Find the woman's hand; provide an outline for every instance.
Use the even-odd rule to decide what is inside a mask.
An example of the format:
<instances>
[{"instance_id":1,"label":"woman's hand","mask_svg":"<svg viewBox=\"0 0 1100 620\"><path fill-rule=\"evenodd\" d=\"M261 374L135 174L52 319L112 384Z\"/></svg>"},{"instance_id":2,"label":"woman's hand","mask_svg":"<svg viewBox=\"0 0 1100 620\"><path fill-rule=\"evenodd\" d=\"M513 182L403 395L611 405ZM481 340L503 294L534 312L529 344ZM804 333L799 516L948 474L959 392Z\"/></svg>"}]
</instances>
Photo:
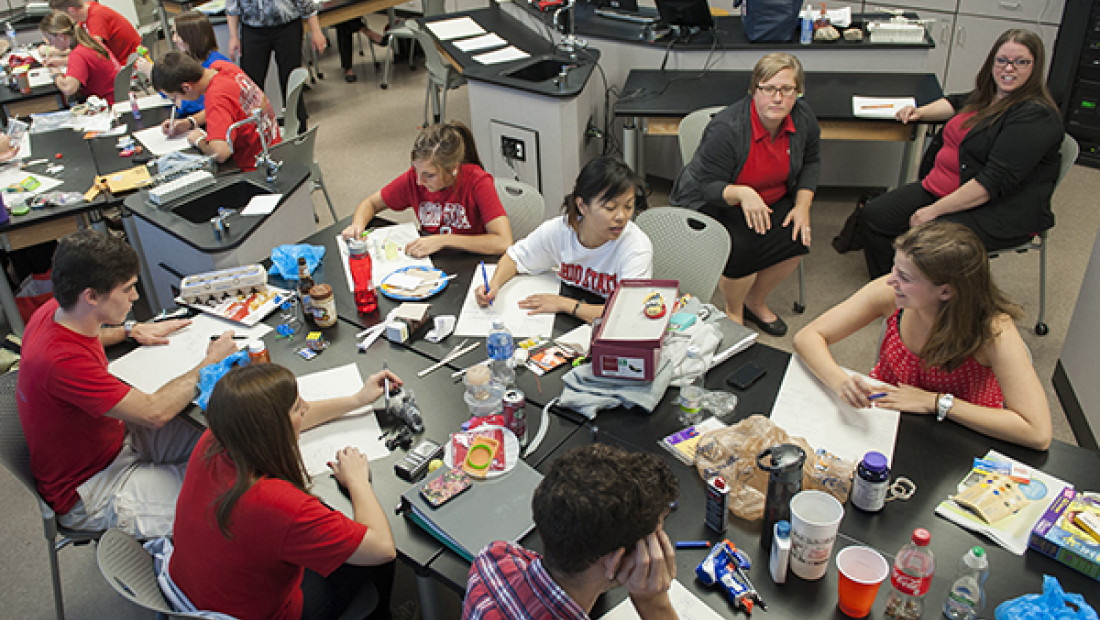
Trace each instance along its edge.
<instances>
[{"instance_id":1,"label":"woman's hand","mask_svg":"<svg viewBox=\"0 0 1100 620\"><path fill-rule=\"evenodd\" d=\"M801 205L793 208L787 215L782 224L783 228L791 224L791 235L792 241L797 240L801 235L801 241L804 246L810 247L812 239L810 221L809 205Z\"/></svg>"},{"instance_id":2,"label":"woman's hand","mask_svg":"<svg viewBox=\"0 0 1100 620\"><path fill-rule=\"evenodd\" d=\"M230 31L230 37L227 46L227 56L235 62L238 62L241 54L241 42L234 29L231 24Z\"/></svg>"},{"instance_id":3,"label":"woman's hand","mask_svg":"<svg viewBox=\"0 0 1100 620\"><path fill-rule=\"evenodd\" d=\"M494 300L498 289L494 288L487 294L486 294L484 285L475 288L475 299L479 307L486 307Z\"/></svg>"},{"instance_id":4,"label":"woman's hand","mask_svg":"<svg viewBox=\"0 0 1100 620\"><path fill-rule=\"evenodd\" d=\"M871 401L868 396L875 393L875 388L871 386L868 382L858 375L849 375L847 379L834 387L834 391L842 401L850 406L857 408L865 408L871 406Z\"/></svg>"},{"instance_id":5,"label":"woman's hand","mask_svg":"<svg viewBox=\"0 0 1100 620\"><path fill-rule=\"evenodd\" d=\"M444 248L444 240L442 235L428 235L417 238L406 245L405 250L406 254L415 258L420 258L429 256Z\"/></svg>"},{"instance_id":6,"label":"woman's hand","mask_svg":"<svg viewBox=\"0 0 1100 620\"><path fill-rule=\"evenodd\" d=\"M635 603L644 603L653 598L666 594L676 576L676 566L674 549L667 535L662 529L658 529L638 542L633 552L624 558L614 578L626 588Z\"/></svg>"},{"instance_id":7,"label":"woman's hand","mask_svg":"<svg viewBox=\"0 0 1100 620\"><path fill-rule=\"evenodd\" d=\"M928 414L935 413L936 409L937 394L908 385L903 384L896 387L887 386L880 390L886 394L875 401L876 405L903 412L912 413Z\"/></svg>"},{"instance_id":8,"label":"woman's hand","mask_svg":"<svg viewBox=\"0 0 1100 620\"><path fill-rule=\"evenodd\" d=\"M577 300L572 300L559 295L547 294L537 294L529 296L518 302L518 306L522 309L527 310L529 315L553 313L568 312L575 306Z\"/></svg>"},{"instance_id":9,"label":"woman's hand","mask_svg":"<svg viewBox=\"0 0 1100 620\"><path fill-rule=\"evenodd\" d=\"M740 188L740 206L743 212L747 226L759 234L763 235L770 229L771 225L770 214L772 210L763 200L757 192L750 187L745 186Z\"/></svg>"},{"instance_id":10,"label":"woman's hand","mask_svg":"<svg viewBox=\"0 0 1100 620\"><path fill-rule=\"evenodd\" d=\"M375 402L383 393L385 389L385 381L388 379L391 386L398 387L403 386L403 381L396 375L387 369L373 374L368 378L364 385L356 395L357 400L361 406L366 406Z\"/></svg>"},{"instance_id":11,"label":"woman's hand","mask_svg":"<svg viewBox=\"0 0 1100 620\"><path fill-rule=\"evenodd\" d=\"M912 214L910 220L910 228L915 227L921 224L935 220L938 216L937 211L930 205L919 209Z\"/></svg>"},{"instance_id":12,"label":"woman's hand","mask_svg":"<svg viewBox=\"0 0 1100 620\"><path fill-rule=\"evenodd\" d=\"M345 239L357 239L361 237L364 227L353 222L354 223L348 225L341 233L342 237Z\"/></svg>"},{"instance_id":13,"label":"woman's hand","mask_svg":"<svg viewBox=\"0 0 1100 620\"><path fill-rule=\"evenodd\" d=\"M369 484L370 478L369 462L367 456L355 447L347 446L336 453L335 460L328 463L337 481L346 488L350 489L352 485L363 483Z\"/></svg>"},{"instance_id":14,"label":"woman's hand","mask_svg":"<svg viewBox=\"0 0 1100 620\"><path fill-rule=\"evenodd\" d=\"M907 105L897 111L895 115L897 119L904 124L908 124L910 122L916 122L920 120L922 116L919 110L913 106Z\"/></svg>"}]
</instances>

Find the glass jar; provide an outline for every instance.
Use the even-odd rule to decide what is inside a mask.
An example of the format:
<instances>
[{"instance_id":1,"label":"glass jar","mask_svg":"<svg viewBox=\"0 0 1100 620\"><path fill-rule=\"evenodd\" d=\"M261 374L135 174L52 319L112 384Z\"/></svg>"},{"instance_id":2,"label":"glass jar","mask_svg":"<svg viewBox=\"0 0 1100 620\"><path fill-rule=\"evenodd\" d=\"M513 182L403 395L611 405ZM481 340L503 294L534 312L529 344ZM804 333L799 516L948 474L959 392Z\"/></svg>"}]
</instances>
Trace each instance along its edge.
<instances>
[{"instance_id":1,"label":"glass jar","mask_svg":"<svg viewBox=\"0 0 1100 620\"><path fill-rule=\"evenodd\" d=\"M311 305L311 311L315 322L319 327L326 328L335 325L338 316L335 301L331 285L325 284L317 284L310 289L309 294Z\"/></svg>"}]
</instances>

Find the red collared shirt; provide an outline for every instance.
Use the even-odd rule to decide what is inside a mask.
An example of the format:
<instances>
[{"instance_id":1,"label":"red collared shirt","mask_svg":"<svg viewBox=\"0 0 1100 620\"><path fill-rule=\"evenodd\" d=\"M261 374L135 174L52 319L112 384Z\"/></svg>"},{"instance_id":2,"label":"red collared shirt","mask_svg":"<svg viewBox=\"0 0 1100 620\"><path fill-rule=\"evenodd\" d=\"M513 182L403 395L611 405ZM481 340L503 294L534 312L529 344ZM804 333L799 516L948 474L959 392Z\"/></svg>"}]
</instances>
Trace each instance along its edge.
<instances>
[{"instance_id":1,"label":"red collared shirt","mask_svg":"<svg viewBox=\"0 0 1100 620\"><path fill-rule=\"evenodd\" d=\"M761 197L766 204L771 205L787 194L787 183L790 171L790 154L789 149L790 135L796 131L793 121L789 114L782 122L774 139L760 121L755 105L750 103L752 142L748 157L734 184L751 186Z\"/></svg>"}]
</instances>

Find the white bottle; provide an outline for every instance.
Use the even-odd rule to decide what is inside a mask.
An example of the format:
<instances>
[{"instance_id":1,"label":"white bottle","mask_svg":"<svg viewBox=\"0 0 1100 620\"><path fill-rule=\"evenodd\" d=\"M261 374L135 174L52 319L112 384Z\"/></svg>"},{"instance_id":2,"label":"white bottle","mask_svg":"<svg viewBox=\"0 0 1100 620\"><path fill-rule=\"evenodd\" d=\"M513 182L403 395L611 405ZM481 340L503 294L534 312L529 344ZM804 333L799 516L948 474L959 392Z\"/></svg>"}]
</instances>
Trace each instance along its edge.
<instances>
[{"instance_id":1,"label":"white bottle","mask_svg":"<svg viewBox=\"0 0 1100 620\"><path fill-rule=\"evenodd\" d=\"M944 602L943 615L951 620L974 620L981 612L984 606L985 599L984 584L989 575L990 569L985 551L981 546L974 546L960 560L956 578L952 585Z\"/></svg>"},{"instance_id":2,"label":"white bottle","mask_svg":"<svg viewBox=\"0 0 1100 620\"><path fill-rule=\"evenodd\" d=\"M512 365L512 358L514 354L514 341L511 333L500 319L495 319L487 339L488 354L491 361L491 365L493 381L505 387L512 385L515 379L515 371Z\"/></svg>"},{"instance_id":3,"label":"white bottle","mask_svg":"<svg viewBox=\"0 0 1100 620\"><path fill-rule=\"evenodd\" d=\"M770 554L769 568L774 584L785 584L788 569L791 544L790 533L791 527L788 520L779 520L774 525L774 534Z\"/></svg>"},{"instance_id":4,"label":"white bottle","mask_svg":"<svg viewBox=\"0 0 1100 620\"><path fill-rule=\"evenodd\" d=\"M18 46L17 43L16 31L11 22L9 21L6 25L6 35L9 42L9 48L12 52L16 51Z\"/></svg>"},{"instance_id":5,"label":"white bottle","mask_svg":"<svg viewBox=\"0 0 1100 620\"><path fill-rule=\"evenodd\" d=\"M705 392L704 383L706 370L706 363L702 358L701 349L697 346L693 345L688 347L685 358L681 364L682 383L680 389L679 396L680 412L679 416L680 422L686 426L691 426L698 423L703 416L702 401Z\"/></svg>"}]
</instances>

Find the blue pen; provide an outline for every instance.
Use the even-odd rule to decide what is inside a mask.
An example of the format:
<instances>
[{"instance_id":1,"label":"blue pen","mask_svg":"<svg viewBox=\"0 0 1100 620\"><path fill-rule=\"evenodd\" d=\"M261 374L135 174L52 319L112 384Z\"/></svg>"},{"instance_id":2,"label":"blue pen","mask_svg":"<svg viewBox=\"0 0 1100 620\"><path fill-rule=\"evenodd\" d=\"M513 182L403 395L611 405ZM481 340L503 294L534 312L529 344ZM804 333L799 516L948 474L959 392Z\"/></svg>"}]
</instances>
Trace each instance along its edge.
<instances>
[{"instance_id":1,"label":"blue pen","mask_svg":"<svg viewBox=\"0 0 1100 620\"><path fill-rule=\"evenodd\" d=\"M867 396L868 400L875 400L883 397L887 395L887 392L881 392L877 393L871 394Z\"/></svg>"},{"instance_id":2,"label":"blue pen","mask_svg":"<svg viewBox=\"0 0 1100 620\"><path fill-rule=\"evenodd\" d=\"M682 541L678 541L674 544L676 549L702 549L709 548L712 543L705 540L686 540Z\"/></svg>"},{"instance_id":3,"label":"blue pen","mask_svg":"<svg viewBox=\"0 0 1100 620\"><path fill-rule=\"evenodd\" d=\"M488 279L484 261L480 261L480 267L482 272L484 284L485 292L486 296L488 296L490 291ZM489 305L492 305L492 301L490 298Z\"/></svg>"}]
</instances>

